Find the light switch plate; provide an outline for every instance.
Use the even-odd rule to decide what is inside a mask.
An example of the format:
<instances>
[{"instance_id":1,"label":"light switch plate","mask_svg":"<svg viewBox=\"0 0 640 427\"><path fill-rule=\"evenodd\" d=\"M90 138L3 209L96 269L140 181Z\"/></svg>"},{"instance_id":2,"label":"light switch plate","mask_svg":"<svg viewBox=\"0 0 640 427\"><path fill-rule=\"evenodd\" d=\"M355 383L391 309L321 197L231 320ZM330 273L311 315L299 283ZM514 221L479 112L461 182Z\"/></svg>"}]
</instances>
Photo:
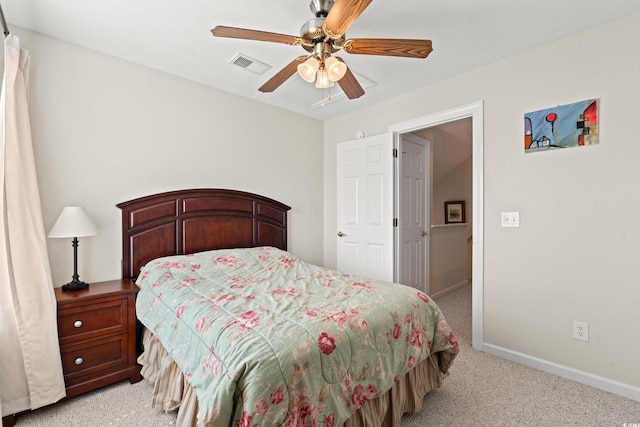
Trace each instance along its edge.
<instances>
[{"instance_id":1,"label":"light switch plate","mask_svg":"<svg viewBox=\"0 0 640 427\"><path fill-rule=\"evenodd\" d=\"M519 227L519 212L502 212L502 227Z\"/></svg>"}]
</instances>

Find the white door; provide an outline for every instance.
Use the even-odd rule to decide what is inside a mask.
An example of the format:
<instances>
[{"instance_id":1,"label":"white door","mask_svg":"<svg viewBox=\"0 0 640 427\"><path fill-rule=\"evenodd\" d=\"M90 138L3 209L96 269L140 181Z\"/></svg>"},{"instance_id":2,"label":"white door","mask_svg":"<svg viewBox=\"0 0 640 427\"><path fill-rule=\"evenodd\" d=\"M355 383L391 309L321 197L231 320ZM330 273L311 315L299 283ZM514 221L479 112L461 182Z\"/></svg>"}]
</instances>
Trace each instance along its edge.
<instances>
[{"instance_id":1,"label":"white door","mask_svg":"<svg viewBox=\"0 0 640 427\"><path fill-rule=\"evenodd\" d=\"M380 280L393 281L394 250L393 245L393 133L386 133L379 135L358 139L338 144L337 149L337 246L337 268L341 272L364 276Z\"/></svg>"},{"instance_id":2,"label":"white door","mask_svg":"<svg viewBox=\"0 0 640 427\"><path fill-rule=\"evenodd\" d=\"M399 217L399 267L398 282L414 287L426 293L429 293L429 241L430 223L429 214L430 210L429 181L429 141L410 134L401 135L399 154L399 189L400 193L398 219Z\"/></svg>"}]
</instances>

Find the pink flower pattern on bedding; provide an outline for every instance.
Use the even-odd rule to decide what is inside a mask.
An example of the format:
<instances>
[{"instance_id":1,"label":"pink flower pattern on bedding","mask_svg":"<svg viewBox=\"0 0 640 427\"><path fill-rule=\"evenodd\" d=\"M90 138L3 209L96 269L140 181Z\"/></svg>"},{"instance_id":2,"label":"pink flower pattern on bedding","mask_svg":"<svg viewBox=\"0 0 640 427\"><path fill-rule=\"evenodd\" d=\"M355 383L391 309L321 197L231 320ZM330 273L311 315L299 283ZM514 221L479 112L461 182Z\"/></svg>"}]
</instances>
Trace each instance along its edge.
<instances>
[{"instance_id":1,"label":"pink flower pattern on bedding","mask_svg":"<svg viewBox=\"0 0 640 427\"><path fill-rule=\"evenodd\" d=\"M433 353L438 353L439 369L446 374L458 351L458 343L437 305L425 294L410 287L352 276L303 262L290 253L269 247L221 250L158 259L146 264L138 280L137 316L158 339L183 372L198 396L198 423L209 422L216 426L238 425L244 427L268 425L297 426L338 426L367 401L389 390L395 381Z\"/></svg>"}]
</instances>

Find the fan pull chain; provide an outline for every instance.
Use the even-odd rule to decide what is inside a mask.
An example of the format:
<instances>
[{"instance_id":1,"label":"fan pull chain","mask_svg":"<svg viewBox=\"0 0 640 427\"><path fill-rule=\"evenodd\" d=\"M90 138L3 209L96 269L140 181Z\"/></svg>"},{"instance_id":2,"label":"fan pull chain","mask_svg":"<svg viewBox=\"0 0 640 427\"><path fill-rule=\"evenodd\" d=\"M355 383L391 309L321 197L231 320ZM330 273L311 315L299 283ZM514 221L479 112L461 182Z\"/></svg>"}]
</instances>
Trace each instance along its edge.
<instances>
[{"instance_id":1,"label":"fan pull chain","mask_svg":"<svg viewBox=\"0 0 640 427\"><path fill-rule=\"evenodd\" d=\"M324 91L324 87L322 87L321 90L321 106L324 107L325 105ZM330 87L329 85L328 92L327 101L331 101L331 94Z\"/></svg>"}]
</instances>

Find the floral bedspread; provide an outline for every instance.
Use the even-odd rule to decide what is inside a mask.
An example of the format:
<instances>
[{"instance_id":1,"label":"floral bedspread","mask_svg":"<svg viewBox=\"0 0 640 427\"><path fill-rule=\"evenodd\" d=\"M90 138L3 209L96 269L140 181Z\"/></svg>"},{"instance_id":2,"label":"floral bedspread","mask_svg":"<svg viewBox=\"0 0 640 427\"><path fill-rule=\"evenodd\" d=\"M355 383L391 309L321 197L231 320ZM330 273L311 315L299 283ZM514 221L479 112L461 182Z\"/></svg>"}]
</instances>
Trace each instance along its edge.
<instances>
[{"instance_id":1,"label":"floral bedspread","mask_svg":"<svg viewBox=\"0 0 640 427\"><path fill-rule=\"evenodd\" d=\"M137 315L141 322L158 338L196 392L198 399L198 420L213 420L215 426L339 426L366 401L390 389L395 379L435 352L439 352L440 371L446 372L458 351L457 342L439 308L427 295L411 287L351 276L303 262L287 252L271 247L209 251L190 255L161 258L146 264L138 280Z\"/></svg>"}]
</instances>

